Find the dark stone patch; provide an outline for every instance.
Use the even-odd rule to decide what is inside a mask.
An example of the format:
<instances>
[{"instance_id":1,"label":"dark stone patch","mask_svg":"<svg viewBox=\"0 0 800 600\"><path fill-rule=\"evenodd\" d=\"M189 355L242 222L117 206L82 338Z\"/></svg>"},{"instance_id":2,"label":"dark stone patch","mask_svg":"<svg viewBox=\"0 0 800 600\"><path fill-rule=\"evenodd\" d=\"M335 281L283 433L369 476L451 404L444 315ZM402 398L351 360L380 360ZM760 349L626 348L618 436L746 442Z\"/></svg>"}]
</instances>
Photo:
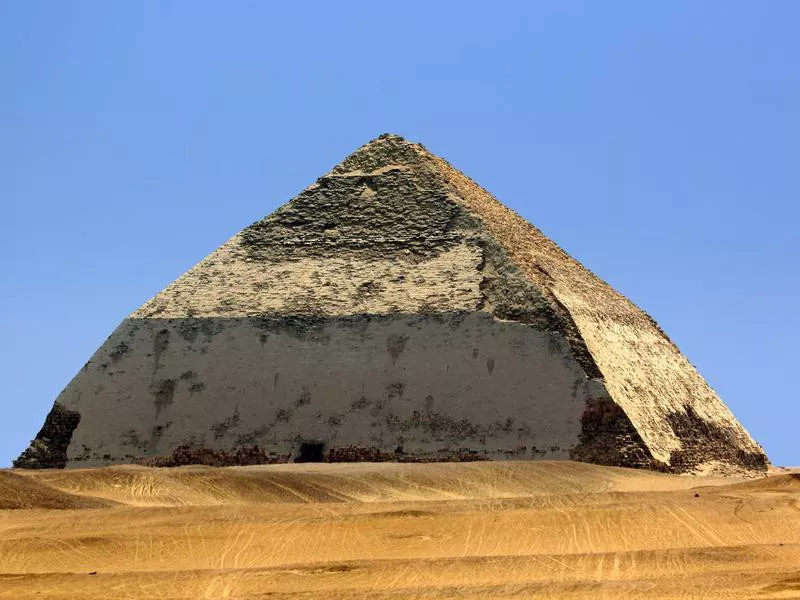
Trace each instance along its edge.
<instances>
[{"instance_id":1,"label":"dark stone patch","mask_svg":"<svg viewBox=\"0 0 800 600\"><path fill-rule=\"evenodd\" d=\"M668 465L654 459L623 410L609 398L590 399L581 420L582 429L578 445L570 451L570 457L574 460L616 466L647 468L670 473L683 473L688 472L709 461L718 461L746 469L764 471L769 466L765 453L742 450L749 440L739 438L735 430L727 429L703 419L688 404L683 412L670 413L666 418L682 445L681 450L672 451Z\"/></svg>"},{"instance_id":2,"label":"dark stone patch","mask_svg":"<svg viewBox=\"0 0 800 600\"><path fill-rule=\"evenodd\" d=\"M562 346L556 336L552 335L548 339L548 351L551 356L557 356L563 353Z\"/></svg>"},{"instance_id":3,"label":"dark stone patch","mask_svg":"<svg viewBox=\"0 0 800 600\"><path fill-rule=\"evenodd\" d=\"M173 421L167 421L165 424L153 426L151 429L151 433L149 441L147 447L151 452L155 452L159 442L164 433L173 425Z\"/></svg>"},{"instance_id":4,"label":"dark stone patch","mask_svg":"<svg viewBox=\"0 0 800 600\"><path fill-rule=\"evenodd\" d=\"M202 382L197 382L190 385L189 390L190 394L193 394L201 392L205 389L206 385Z\"/></svg>"},{"instance_id":5,"label":"dark stone patch","mask_svg":"<svg viewBox=\"0 0 800 600\"><path fill-rule=\"evenodd\" d=\"M387 431L404 433L413 430L420 431L434 439L457 443L472 440L484 445L487 439L493 438L510 431L514 420L501 421L497 420L486 424L473 422L468 419L458 419L438 413L413 411L410 418L402 418L394 414L386 415L384 419Z\"/></svg>"},{"instance_id":6,"label":"dark stone patch","mask_svg":"<svg viewBox=\"0 0 800 600\"><path fill-rule=\"evenodd\" d=\"M530 439L534 434L534 432L529 424L523 424L516 429L517 435L517 439L521 441Z\"/></svg>"},{"instance_id":7,"label":"dark stone patch","mask_svg":"<svg viewBox=\"0 0 800 600\"><path fill-rule=\"evenodd\" d=\"M405 386L402 382L393 382L386 387L387 399L390 401L397 398L401 398L404 392Z\"/></svg>"},{"instance_id":8,"label":"dark stone patch","mask_svg":"<svg viewBox=\"0 0 800 600\"><path fill-rule=\"evenodd\" d=\"M138 450L143 452L147 450L149 444L148 440L143 440L140 435L139 432L134 429L128 429L121 434L119 439L120 445L134 447Z\"/></svg>"},{"instance_id":9,"label":"dark stone patch","mask_svg":"<svg viewBox=\"0 0 800 600\"><path fill-rule=\"evenodd\" d=\"M161 329L154 337L153 347L154 365L154 370L158 370L162 353L168 348L169 344L170 333L168 329Z\"/></svg>"},{"instance_id":10,"label":"dark stone patch","mask_svg":"<svg viewBox=\"0 0 800 600\"><path fill-rule=\"evenodd\" d=\"M206 342L210 342L214 337L225 329L225 323L229 321L233 321L233 319L216 319L200 318L196 320L199 324L199 330L203 335Z\"/></svg>"},{"instance_id":11,"label":"dark stone patch","mask_svg":"<svg viewBox=\"0 0 800 600\"><path fill-rule=\"evenodd\" d=\"M238 407L235 409L233 414L222 421L211 426L211 431L214 435L214 439L218 440L224 437L230 430L239 426L240 422L240 415L239 415Z\"/></svg>"},{"instance_id":12,"label":"dark stone patch","mask_svg":"<svg viewBox=\"0 0 800 600\"><path fill-rule=\"evenodd\" d=\"M234 301L229 298L222 298L219 302L214 308L214 312L220 313L231 312L235 310Z\"/></svg>"},{"instance_id":13,"label":"dark stone patch","mask_svg":"<svg viewBox=\"0 0 800 600\"><path fill-rule=\"evenodd\" d=\"M156 419L160 415L161 411L168 406L173 403L176 386L176 383L174 379L162 379L152 383L150 387L150 392L153 397L153 402L156 408Z\"/></svg>"},{"instance_id":14,"label":"dark stone patch","mask_svg":"<svg viewBox=\"0 0 800 600\"><path fill-rule=\"evenodd\" d=\"M359 285L353 298L354 305L362 304L366 301L380 294L385 288L385 287L382 283L374 281L368 281Z\"/></svg>"},{"instance_id":15,"label":"dark stone patch","mask_svg":"<svg viewBox=\"0 0 800 600\"><path fill-rule=\"evenodd\" d=\"M311 285L301 287L296 287L292 295L285 297L280 312L292 315L323 316L325 312L316 289ZM322 343L328 344L327 338L322 338Z\"/></svg>"},{"instance_id":16,"label":"dark stone patch","mask_svg":"<svg viewBox=\"0 0 800 600\"><path fill-rule=\"evenodd\" d=\"M129 350L128 344L123 341L116 345L112 350L109 355L112 362L114 364L118 363L124 356Z\"/></svg>"},{"instance_id":17,"label":"dark stone patch","mask_svg":"<svg viewBox=\"0 0 800 600\"><path fill-rule=\"evenodd\" d=\"M382 413L386 401L383 399L379 399L372 403L372 407L370 410L370 416L376 417ZM375 423L371 424L374 428Z\"/></svg>"},{"instance_id":18,"label":"dark stone patch","mask_svg":"<svg viewBox=\"0 0 800 600\"><path fill-rule=\"evenodd\" d=\"M365 396L361 396L360 398L352 402L350 407L351 411L359 411L364 409L370 405L371 401L366 398Z\"/></svg>"},{"instance_id":19,"label":"dark stone patch","mask_svg":"<svg viewBox=\"0 0 800 600\"><path fill-rule=\"evenodd\" d=\"M304 386L301 391L298 397L294 403L295 409L305 405L310 404L311 400L310 392L308 388Z\"/></svg>"},{"instance_id":20,"label":"dark stone patch","mask_svg":"<svg viewBox=\"0 0 800 600\"><path fill-rule=\"evenodd\" d=\"M177 329L182 338L191 344L196 342L199 332L199 323L196 319L188 318L190 319L185 319L180 322Z\"/></svg>"},{"instance_id":21,"label":"dark stone patch","mask_svg":"<svg viewBox=\"0 0 800 600\"><path fill-rule=\"evenodd\" d=\"M486 366L487 370L490 375L492 374L495 366L495 358L493 357L489 357L486 361Z\"/></svg>"},{"instance_id":22,"label":"dark stone patch","mask_svg":"<svg viewBox=\"0 0 800 600\"><path fill-rule=\"evenodd\" d=\"M13 463L13 467L29 469L52 468L65 468L67 461L67 449L71 441L74 431L80 422L81 416L79 412L65 408L61 403L55 402L42 427L30 445Z\"/></svg>"},{"instance_id":23,"label":"dark stone patch","mask_svg":"<svg viewBox=\"0 0 800 600\"><path fill-rule=\"evenodd\" d=\"M261 464L280 464L289 462L289 455L272 452L261 446L251 444L238 446L228 450L214 450L192 443L180 445L167 455L138 458L133 461L139 464L154 467L173 467L200 464L219 467L226 466L241 466Z\"/></svg>"},{"instance_id":24,"label":"dark stone patch","mask_svg":"<svg viewBox=\"0 0 800 600\"><path fill-rule=\"evenodd\" d=\"M251 431L238 436L235 445L236 447L256 444L257 439L261 438L267 434L270 428L265 425L263 425Z\"/></svg>"},{"instance_id":25,"label":"dark stone patch","mask_svg":"<svg viewBox=\"0 0 800 600\"><path fill-rule=\"evenodd\" d=\"M685 472L693 469L705 462L715 460L727 463L750 470L765 471L769 464L765 453L743 450L750 442L735 430L724 428L716 423L707 421L698 415L690 405L686 405L683 412L675 412L667 415L667 420L682 444L682 449L671 452L670 461L670 470L676 472Z\"/></svg>"},{"instance_id":26,"label":"dark stone patch","mask_svg":"<svg viewBox=\"0 0 800 600\"><path fill-rule=\"evenodd\" d=\"M469 448L443 448L437 451L418 453L404 451L404 446L397 447L394 452L385 450L378 446L345 446L330 448L324 458L324 462L332 463L343 462L393 462L416 463L451 462L471 462L491 460L486 454L484 450L473 450Z\"/></svg>"},{"instance_id":27,"label":"dark stone patch","mask_svg":"<svg viewBox=\"0 0 800 600\"><path fill-rule=\"evenodd\" d=\"M330 343L330 334L327 329L330 319L317 315L261 315L247 319L266 334L286 335L302 341L310 341L325 344Z\"/></svg>"},{"instance_id":28,"label":"dark stone patch","mask_svg":"<svg viewBox=\"0 0 800 600\"><path fill-rule=\"evenodd\" d=\"M286 409L281 408L277 410L275 414L275 421L281 423L285 423L290 421L292 417L292 412Z\"/></svg>"},{"instance_id":29,"label":"dark stone patch","mask_svg":"<svg viewBox=\"0 0 800 600\"><path fill-rule=\"evenodd\" d=\"M569 452L572 460L612 466L661 469L663 465L654 459L625 412L607 396L588 400L581 421L581 430L578 444Z\"/></svg>"},{"instance_id":30,"label":"dark stone patch","mask_svg":"<svg viewBox=\"0 0 800 600\"><path fill-rule=\"evenodd\" d=\"M294 257L324 257L350 255L362 257L392 257L413 262L433 257L459 243L462 235L456 225L459 215L466 211L443 193L435 178L424 173L412 173L398 169L379 174L347 176L326 176L268 217L244 229L241 235L241 244L251 260L284 260ZM371 193L362 194L368 187Z\"/></svg>"},{"instance_id":31,"label":"dark stone patch","mask_svg":"<svg viewBox=\"0 0 800 600\"><path fill-rule=\"evenodd\" d=\"M464 321L471 313L470 311L455 311L457 312L443 313L439 313L440 321L446 322L452 331L459 329ZM430 317L430 314L425 316Z\"/></svg>"},{"instance_id":32,"label":"dark stone patch","mask_svg":"<svg viewBox=\"0 0 800 600\"><path fill-rule=\"evenodd\" d=\"M179 377L180 380L190 380L195 378L196 377L196 373L195 372L191 370L187 370L187 371L182 372Z\"/></svg>"},{"instance_id":33,"label":"dark stone patch","mask_svg":"<svg viewBox=\"0 0 800 600\"><path fill-rule=\"evenodd\" d=\"M388 335L386 342L386 346L387 350L391 356L393 364L396 364L398 358L404 350L409 339L409 335L399 334L393 334Z\"/></svg>"}]
</instances>

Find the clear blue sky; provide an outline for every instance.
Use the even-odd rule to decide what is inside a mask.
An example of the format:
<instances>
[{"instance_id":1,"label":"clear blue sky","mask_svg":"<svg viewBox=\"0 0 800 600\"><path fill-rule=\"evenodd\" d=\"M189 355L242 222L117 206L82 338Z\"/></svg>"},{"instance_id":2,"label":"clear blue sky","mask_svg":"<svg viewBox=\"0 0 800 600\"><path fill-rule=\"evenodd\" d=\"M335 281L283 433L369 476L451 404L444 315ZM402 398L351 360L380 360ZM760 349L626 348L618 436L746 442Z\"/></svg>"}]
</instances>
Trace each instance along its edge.
<instances>
[{"instance_id":1,"label":"clear blue sky","mask_svg":"<svg viewBox=\"0 0 800 600\"><path fill-rule=\"evenodd\" d=\"M777 464L800 464L800 392L792 377L798 372L800 141L800 2L673 1L669 2L331 2L73 1L0 0L0 233L5 244L0 292L0 377L0 465L9 464L38 429L57 394L127 314L242 227L274 210L361 144L383 132L399 133L446 157L651 314L685 352Z\"/></svg>"}]
</instances>

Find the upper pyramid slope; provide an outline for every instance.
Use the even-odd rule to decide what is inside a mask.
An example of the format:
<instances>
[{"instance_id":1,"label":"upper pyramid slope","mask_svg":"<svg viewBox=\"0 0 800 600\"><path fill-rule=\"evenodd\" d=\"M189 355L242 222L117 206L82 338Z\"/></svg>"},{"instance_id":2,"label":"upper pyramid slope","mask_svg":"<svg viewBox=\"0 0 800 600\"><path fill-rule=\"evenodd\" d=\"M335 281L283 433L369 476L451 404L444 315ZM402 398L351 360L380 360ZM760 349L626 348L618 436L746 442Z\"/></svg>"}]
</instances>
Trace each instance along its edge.
<instances>
[{"instance_id":1,"label":"upper pyramid slope","mask_svg":"<svg viewBox=\"0 0 800 600\"><path fill-rule=\"evenodd\" d=\"M495 245L485 227L443 182L419 148L395 136L385 136L364 147L268 217L243 230L132 314L131 318L226 317L278 314L340 315L475 311L493 300L500 304L537 304L536 318L552 319L552 311L540 292L503 256L497 266L503 284L516 288L494 299L496 284L487 288L486 244Z\"/></svg>"},{"instance_id":2,"label":"upper pyramid slope","mask_svg":"<svg viewBox=\"0 0 800 600\"><path fill-rule=\"evenodd\" d=\"M540 437L530 452L594 462L682 471L723 464L760 469L767 465L764 453L699 374L650 317L568 255L542 233L442 159L398 136L384 135L362 147L274 213L244 229L133 313L89 363L101 365L96 374L80 373L59 399L72 412L86 411L87 395L99 398L87 414L112 416L95 389L105 389L105 365L119 363L119 349L145 344L136 366L120 370L120 392L133 411L142 388L154 397L156 414L150 441L140 446L152 455L171 423L164 410L175 411L182 381L205 375L219 381L218 393L254 405L252 419L260 419L257 393L266 383L252 379L253 369L275 368L273 388L278 389L278 358L226 367L209 363L207 347L196 348L198 326L208 338L220 327L232 328L222 362L247 347L248 328L259 330L261 353L269 335L280 335L304 319L295 360L305 362L294 382L302 397L294 407L306 407L310 388L323 390L327 410L354 392L368 403L366 370L373 369L388 391L372 412L370 443L382 448L413 441L416 429L423 428L418 447L447 444L450 452L497 438L493 452ZM466 362L460 367L452 355L459 343L476 358L481 344L504 353L514 346L507 360L520 362L501 384L492 375L496 358L487 358L487 372L473 381ZM246 439L289 448L300 434L287 425L280 408L277 419ZM340 357L312 358L312 343L335 344L325 323L360 323L356 338L348 333L336 349ZM500 410L532 421L512 431L511 424L478 425L465 418ZM333 426L320 427L324 418L335 424L342 415L309 411L304 427L343 441L347 436ZM106 443L82 423L66 454ZM384 346L392 360L384 368L368 347L381 327L390 327ZM398 356L413 346L410 330L421 331L415 366L398 363ZM434 398L448 398L440 408L452 415L444 435L432 407ZM171 359L166 348L172 330L188 344ZM354 420L349 443L365 444ZM195 382L185 397L196 403L199 386ZM204 436L205 444L223 444L224 436ZM419 321L449 314L439 325ZM430 371L438 355L443 371ZM403 321L412 329L390 329ZM183 418L199 418L188 407ZM144 330L153 341L138 341ZM240 422L239 411L226 420ZM464 315L482 315L477 322Z\"/></svg>"}]
</instances>

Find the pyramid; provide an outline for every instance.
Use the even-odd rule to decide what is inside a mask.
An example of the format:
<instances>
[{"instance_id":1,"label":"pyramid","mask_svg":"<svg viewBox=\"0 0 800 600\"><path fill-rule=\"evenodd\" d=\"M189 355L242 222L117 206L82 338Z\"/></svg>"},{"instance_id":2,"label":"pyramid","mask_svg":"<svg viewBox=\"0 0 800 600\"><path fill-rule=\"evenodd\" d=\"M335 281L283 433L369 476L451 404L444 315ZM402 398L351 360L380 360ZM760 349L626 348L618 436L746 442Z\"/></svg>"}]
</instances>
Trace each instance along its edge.
<instances>
[{"instance_id":1,"label":"pyramid","mask_svg":"<svg viewBox=\"0 0 800 600\"><path fill-rule=\"evenodd\" d=\"M193 463L239 464L305 461L453 461L515 459L565 459L678 472L714 469L764 470L768 463L764 453L695 369L650 317L560 249L542 233L442 159L396 135L383 135L362 147L273 214L244 229L125 319L58 397L39 434L14 464L19 467L68 467L131 463L166 465Z\"/></svg>"}]
</instances>

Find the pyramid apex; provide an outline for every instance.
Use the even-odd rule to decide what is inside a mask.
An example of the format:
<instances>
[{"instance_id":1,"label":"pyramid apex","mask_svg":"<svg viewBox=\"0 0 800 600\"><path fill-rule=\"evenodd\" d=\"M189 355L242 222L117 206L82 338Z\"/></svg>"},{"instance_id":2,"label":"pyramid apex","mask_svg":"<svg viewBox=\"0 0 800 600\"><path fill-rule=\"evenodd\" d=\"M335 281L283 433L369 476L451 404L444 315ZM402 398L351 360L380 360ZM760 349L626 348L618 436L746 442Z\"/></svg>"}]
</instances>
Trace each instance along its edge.
<instances>
[{"instance_id":1,"label":"pyramid apex","mask_svg":"<svg viewBox=\"0 0 800 600\"><path fill-rule=\"evenodd\" d=\"M388 167L401 165L419 167L427 153L423 145L408 140L402 136L390 133L382 133L376 138L372 139L360 147L342 161L326 176L347 173L363 172L368 173Z\"/></svg>"},{"instance_id":2,"label":"pyramid apex","mask_svg":"<svg viewBox=\"0 0 800 600\"><path fill-rule=\"evenodd\" d=\"M411 143L403 137L397 134L385 132L381 134L376 138L377 140L386 139L392 139L397 141L401 141Z\"/></svg>"},{"instance_id":3,"label":"pyramid apex","mask_svg":"<svg viewBox=\"0 0 800 600\"><path fill-rule=\"evenodd\" d=\"M421 144L416 143L400 135L386 132L380 134L378 137L371 140L365 144L365 147L369 147L375 145L381 145L388 142L390 145L395 146L421 147Z\"/></svg>"},{"instance_id":4,"label":"pyramid apex","mask_svg":"<svg viewBox=\"0 0 800 600\"><path fill-rule=\"evenodd\" d=\"M398 134L385 132L381 134L376 138L364 145L369 146L381 142L392 142L399 145L405 145L418 148L424 148L424 146L420 143L412 141Z\"/></svg>"}]
</instances>

